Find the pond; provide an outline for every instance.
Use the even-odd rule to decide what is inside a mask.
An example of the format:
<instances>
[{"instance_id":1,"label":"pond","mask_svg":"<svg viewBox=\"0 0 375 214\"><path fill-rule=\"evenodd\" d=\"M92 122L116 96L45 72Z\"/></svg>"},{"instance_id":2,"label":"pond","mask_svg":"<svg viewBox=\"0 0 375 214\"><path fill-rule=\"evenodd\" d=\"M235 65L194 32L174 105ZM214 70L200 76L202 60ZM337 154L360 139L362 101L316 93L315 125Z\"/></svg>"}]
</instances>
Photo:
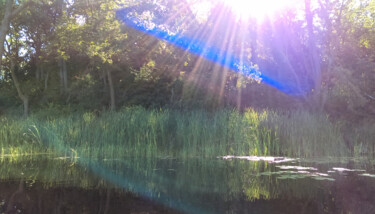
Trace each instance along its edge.
<instances>
[{"instance_id":1,"label":"pond","mask_svg":"<svg viewBox=\"0 0 375 214\"><path fill-rule=\"evenodd\" d=\"M373 160L365 158L297 159L277 157L242 157L230 156L211 158L174 159L169 157L149 158L130 157L121 159L111 159L97 160L81 158L57 157L50 155L36 155L19 157L0 157L0 213L193 213L329 213L375 213L375 166Z\"/></svg>"}]
</instances>

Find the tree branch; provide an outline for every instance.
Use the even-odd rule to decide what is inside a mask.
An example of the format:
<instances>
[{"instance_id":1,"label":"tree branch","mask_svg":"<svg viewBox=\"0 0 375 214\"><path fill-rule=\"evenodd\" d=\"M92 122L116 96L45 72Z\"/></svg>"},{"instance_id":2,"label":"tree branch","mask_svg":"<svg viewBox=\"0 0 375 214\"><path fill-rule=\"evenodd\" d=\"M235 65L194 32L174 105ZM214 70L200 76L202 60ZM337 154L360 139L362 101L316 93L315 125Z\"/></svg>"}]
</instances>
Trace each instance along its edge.
<instances>
[{"instance_id":1,"label":"tree branch","mask_svg":"<svg viewBox=\"0 0 375 214\"><path fill-rule=\"evenodd\" d=\"M375 101L375 97L372 96L366 93L365 92L365 96L372 100L373 101Z\"/></svg>"},{"instance_id":2,"label":"tree branch","mask_svg":"<svg viewBox=\"0 0 375 214\"><path fill-rule=\"evenodd\" d=\"M6 39L5 42L7 49L4 49L4 53L8 55L10 55L11 51L10 49L10 45L8 41ZM8 52L7 50L8 48Z\"/></svg>"},{"instance_id":3,"label":"tree branch","mask_svg":"<svg viewBox=\"0 0 375 214\"><path fill-rule=\"evenodd\" d=\"M12 10L11 17L12 18L15 16L20 12L27 7L32 3L34 2L32 0L28 0L28 1L24 3L18 7L13 11Z\"/></svg>"}]
</instances>

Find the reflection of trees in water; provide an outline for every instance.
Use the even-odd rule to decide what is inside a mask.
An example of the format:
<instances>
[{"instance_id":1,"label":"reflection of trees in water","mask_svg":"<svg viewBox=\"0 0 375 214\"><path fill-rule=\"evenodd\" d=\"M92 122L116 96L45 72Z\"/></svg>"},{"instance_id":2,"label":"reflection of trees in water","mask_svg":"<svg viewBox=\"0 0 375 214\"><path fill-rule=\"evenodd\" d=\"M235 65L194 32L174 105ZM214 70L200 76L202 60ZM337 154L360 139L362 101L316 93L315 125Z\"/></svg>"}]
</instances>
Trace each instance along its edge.
<instances>
[{"instance_id":1,"label":"reflection of trees in water","mask_svg":"<svg viewBox=\"0 0 375 214\"><path fill-rule=\"evenodd\" d=\"M70 213L96 213L100 214L117 213L177 213L177 212L142 198L138 197L134 194L117 191L113 191L113 189L105 189L101 188L97 189L84 189L76 187L58 187L46 189L39 183L32 187L18 194L10 201L9 199L15 190L7 187L16 183L1 183L0 187L2 191L0 194L0 200L4 200L5 204L5 208L10 207L10 209L5 209L0 206L0 212L8 214L19 213L57 214Z\"/></svg>"},{"instance_id":2,"label":"reflection of trees in water","mask_svg":"<svg viewBox=\"0 0 375 214\"><path fill-rule=\"evenodd\" d=\"M19 195L23 193L24 189L24 181L25 180L21 179L18 186L17 190L13 192L10 196L8 200L3 199L1 204L0 209L1 213L15 213L20 212L20 207L15 202L15 198Z\"/></svg>"},{"instance_id":3,"label":"reflection of trees in water","mask_svg":"<svg viewBox=\"0 0 375 214\"><path fill-rule=\"evenodd\" d=\"M155 201L176 208L181 203L218 213L226 211L235 213L242 212L241 209L253 212L262 210L272 212L279 210L290 212L297 209L304 213L336 212L346 210L356 213L360 211L367 211L375 208L370 202L375 200L371 193L375 192L371 178L343 177L335 181L316 181L310 178L294 179L278 179L276 174L260 175L265 172L275 172L280 169L266 162L250 162L246 160L197 159L156 159L136 157L132 158L101 161L93 160L89 161L79 160L76 164L72 164L71 160L52 160L42 159L14 161L10 163L5 161L0 165L0 180L7 180L20 181L24 188L23 192L14 197L16 202L22 195L32 199L26 202L22 202L23 208L36 210L54 208L56 214L65 209L74 209L81 203L85 205L82 212L94 210L104 213L111 213L113 206L123 209L132 209L140 203L147 207L154 206ZM10 202L11 195L16 192L17 183L13 182L9 190L1 188L0 199L5 199ZM121 200L128 197L133 198L134 206L130 204ZM134 195L149 198L150 200L136 198Z\"/></svg>"}]
</instances>

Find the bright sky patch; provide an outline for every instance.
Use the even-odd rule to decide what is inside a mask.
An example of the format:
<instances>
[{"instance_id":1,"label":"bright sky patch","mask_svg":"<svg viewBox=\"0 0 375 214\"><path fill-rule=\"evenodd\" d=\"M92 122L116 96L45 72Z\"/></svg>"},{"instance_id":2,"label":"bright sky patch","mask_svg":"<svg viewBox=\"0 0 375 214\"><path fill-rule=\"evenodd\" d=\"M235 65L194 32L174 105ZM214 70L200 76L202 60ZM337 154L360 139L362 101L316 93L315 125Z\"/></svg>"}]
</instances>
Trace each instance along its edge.
<instances>
[{"instance_id":1,"label":"bright sky patch","mask_svg":"<svg viewBox=\"0 0 375 214\"><path fill-rule=\"evenodd\" d=\"M296 6L296 0L222 0L224 4L231 8L232 12L237 18L237 19L246 21L250 18L254 18L260 20L264 19L266 17L272 17L275 13L292 8Z\"/></svg>"}]
</instances>

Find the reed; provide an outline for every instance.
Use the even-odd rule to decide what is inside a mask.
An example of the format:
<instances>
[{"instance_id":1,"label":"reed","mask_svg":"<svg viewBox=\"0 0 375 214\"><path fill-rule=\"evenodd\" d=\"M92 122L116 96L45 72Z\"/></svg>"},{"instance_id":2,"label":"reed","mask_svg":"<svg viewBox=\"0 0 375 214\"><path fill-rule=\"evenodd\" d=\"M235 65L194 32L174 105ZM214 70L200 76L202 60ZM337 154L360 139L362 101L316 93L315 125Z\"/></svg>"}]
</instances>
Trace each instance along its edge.
<instances>
[{"instance_id":1,"label":"reed","mask_svg":"<svg viewBox=\"0 0 375 214\"><path fill-rule=\"evenodd\" d=\"M42 146L40 137L36 126L33 125L34 121L30 119L24 120L18 118L14 118L0 117L0 156L15 156L47 152L46 148Z\"/></svg>"},{"instance_id":2,"label":"reed","mask_svg":"<svg viewBox=\"0 0 375 214\"><path fill-rule=\"evenodd\" d=\"M81 156L99 158L110 158L126 156L191 157L213 157L227 155L270 155L300 157L347 156L353 148L348 148L343 139L340 126L329 121L328 116L301 111L291 112L257 111L251 109L241 112L236 110L224 109L212 112L202 110L180 111L167 109L163 110L149 110L139 107L123 108L117 112L103 112L99 115L91 112L70 114L69 116L61 117L55 116L42 119L35 115L26 120L2 117L0 121L0 144L2 154L39 152L54 151L67 156ZM368 145L372 136L365 128L356 133L367 133L358 138L358 143L353 144L356 148L360 145Z\"/></svg>"}]
</instances>

